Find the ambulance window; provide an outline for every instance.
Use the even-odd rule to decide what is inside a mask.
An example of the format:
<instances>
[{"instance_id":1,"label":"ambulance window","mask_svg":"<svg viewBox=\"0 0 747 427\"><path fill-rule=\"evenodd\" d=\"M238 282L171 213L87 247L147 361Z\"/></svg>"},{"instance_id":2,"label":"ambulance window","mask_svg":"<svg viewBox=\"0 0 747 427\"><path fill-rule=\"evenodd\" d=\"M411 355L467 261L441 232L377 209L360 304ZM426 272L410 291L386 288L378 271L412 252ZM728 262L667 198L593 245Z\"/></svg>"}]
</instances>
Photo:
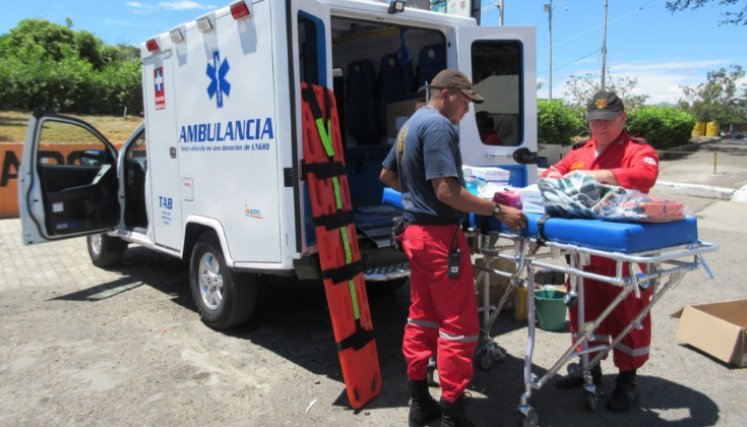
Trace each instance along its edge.
<instances>
[{"instance_id":1,"label":"ambulance window","mask_svg":"<svg viewBox=\"0 0 747 427\"><path fill-rule=\"evenodd\" d=\"M326 81L324 74L324 69L325 63L324 59L325 51L323 22L317 18L304 12L299 12L298 21L298 43L299 57L300 79L305 82L314 84L325 85Z\"/></svg>"},{"instance_id":2,"label":"ambulance window","mask_svg":"<svg viewBox=\"0 0 747 427\"><path fill-rule=\"evenodd\" d=\"M82 169L115 163L105 144L86 128L65 122L60 122L52 120L47 120L43 123L39 139L40 149L38 155L38 164L43 165L68 165L78 167Z\"/></svg>"},{"instance_id":3,"label":"ambulance window","mask_svg":"<svg viewBox=\"0 0 747 427\"><path fill-rule=\"evenodd\" d=\"M520 41L475 41L472 46L471 52L472 64L472 78L478 92L487 99L484 103L476 104L476 119L480 136L484 144L516 146L521 144L523 140L522 127L523 120L522 99L522 86L524 82L521 74L522 54Z\"/></svg>"}]
</instances>

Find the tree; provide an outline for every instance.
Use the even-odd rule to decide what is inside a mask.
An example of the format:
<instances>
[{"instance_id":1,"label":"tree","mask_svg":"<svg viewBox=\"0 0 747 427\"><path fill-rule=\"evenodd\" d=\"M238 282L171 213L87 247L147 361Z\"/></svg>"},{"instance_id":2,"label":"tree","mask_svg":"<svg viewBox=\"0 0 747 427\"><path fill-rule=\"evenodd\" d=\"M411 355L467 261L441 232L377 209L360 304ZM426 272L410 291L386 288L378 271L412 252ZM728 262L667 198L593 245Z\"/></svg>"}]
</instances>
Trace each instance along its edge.
<instances>
[{"instance_id":1,"label":"tree","mask_svg":"<svg viewBox=\"0 0 747 427\"><path fill-rule=\"evenodd\" d=\"M741 11L734 11L730 10L722 13L726 18L721 22L722 24L747 25L747 1L741 0L718 0L720 6L732 5L736 5L739 3L744 3ZM673 1L668 1L665 3L666 9L672 12L681 11L688 9L692 10L697 9L715 0L677 0Z\"/></svg>"},{"instance_id":2,"label":"tree","mask_svg":"<svg viewBox=\"0 0 747 427\"><path fill-rule=\"evenodd\" d=\"M565 84L565 95L570 98L570 104L579 108L585 109L586 105L593 95L601 89L600 82L600 78L598 74L587 73L581 76L571 75ZM610 91L614 91L623 101L628 112L631 112L643 105L649 95L635 95L631 93L637 85L637 79L628 77L622 77L620 78L610 78L610 80L606 85L605 90Z\"/></svg>"},{"instance_id":3,"label":"tree","mask_svg":"<svg viewBox=\"0 0 747 427\"><path fill-rule=\"evenodd\" d=\"M695 116L697 120L706 122L715 121L722 125L732 124L737 125L747 124L747 86L743 81L746 72L740 65L730 65L728 71L724 68L707 73L707 81L694 88L688 87L682 87L686 99L679 100L679 107Z\"/></svg>"}]
</instances>

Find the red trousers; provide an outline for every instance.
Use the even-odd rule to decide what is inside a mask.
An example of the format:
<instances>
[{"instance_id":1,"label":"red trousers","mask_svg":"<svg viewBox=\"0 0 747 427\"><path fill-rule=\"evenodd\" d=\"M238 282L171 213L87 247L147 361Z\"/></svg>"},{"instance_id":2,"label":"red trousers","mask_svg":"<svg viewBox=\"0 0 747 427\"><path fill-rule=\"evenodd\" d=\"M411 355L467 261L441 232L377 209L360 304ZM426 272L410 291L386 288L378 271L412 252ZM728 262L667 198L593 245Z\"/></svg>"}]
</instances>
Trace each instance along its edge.
<instances>
[{"instance_id":1,"label":"red trousers","mask_svg":"<svg viewBox=\"0 0 747 427\"><path fill-rule=\"evenodd\" d=\"M403 342L403 352L407 367L407 375L410 380L425 380L429 357L436 352L438 373L443 399L452 402L462 396L473 375L473 358L479 335L479 326L472 266L465 237L461 230L457 230L457 243L461 253L460 274L458 278L448 278L448 255L456 225L423 226L419 225L409 225L403 234L402 245L407 256L411 270L411 301Z\"/></svg>"},{"instance_id":2,"label":"red trousers","mask_svg":"<svg viewBox=\"0 0 747 427\"><path fill-rule=\"evenodd\" d=\"M650 302L654 287L650 287L646 290L642 290L640 299L633 293L629 294L610 314L600 325L594 334L594 341L589 340L589 346L608 344ZM633 328L613 349L613 364L622 371L640 368L648 359L651 336L651 321L649 312L641 321L642 329ZM585 323L595 320L599 315L619 293L624 288L613 285L584 278L585 314ZM583 267L585 271L611 276L615 275L615 262L604 258L592 257L590 265ZM570 327L573 341L577 338L578 324L578 304L569 308ZM624 276L628 277L628 265L624 264ZM595 353L590 353L589 358L593 357ZM570 287L567 281L566 288Z\"/></svg>"}]
</instances>

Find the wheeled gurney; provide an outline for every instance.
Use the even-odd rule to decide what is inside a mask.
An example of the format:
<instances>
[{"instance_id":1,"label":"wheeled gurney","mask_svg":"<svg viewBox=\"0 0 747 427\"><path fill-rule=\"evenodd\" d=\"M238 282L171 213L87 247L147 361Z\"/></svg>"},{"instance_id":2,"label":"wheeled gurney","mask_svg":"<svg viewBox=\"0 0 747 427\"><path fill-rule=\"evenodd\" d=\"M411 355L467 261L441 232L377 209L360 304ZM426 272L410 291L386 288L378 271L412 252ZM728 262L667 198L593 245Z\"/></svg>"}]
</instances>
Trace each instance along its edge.
<instances>
[{"instance_id":1,"label":"wheeled gurney","mask_svg":"<svg viewBox=\"0 0 747 427\"><path fill-rule=\"evenodd\" d=\"M469 234L474 254L483 255L474 266L478 272L477 285L483 287L482 304L478 309L482 314L481 337L476 356L482 369L488 369L494 361L505 357L505 351L493 341L490 331L509 295L518 286L527 286L528 320L526 352L524 359L524 378L525 388L518 408L525 426L538 426L538 415L529 402L533 391L539 389L566 364L577 357L581 357L581 365L569 365L569 371L578 370L586 382L583 388L584 402L589 410L596 409L599 393L592 381L590 370L641 321L668 290L680 282L686 273L701 268L712 279L712 274L702 255L717 250L719 245L698 240L696 218L688 218L673 222L649 224L606 221L594 219L573 219L527 214L528 227L520 233L513 233L494 218L471 216ZM578 304L578 336L541 378L532 373L532 361L536 339L535 274L542 269L569 277L569 291L564 301L567 305ZM589 346L595 330L629 294L640 295L640 290L653 287L652 299L608 345ZM583 279L591 279L623 288L617 297L594 319L584 319ZM505 290L497 306L489 304L489 273L509 278L509 285ZM615 262L615 274L608 276L584 271L583 267L588 264L591 256L607 258ZM511 272L491 268L491 260L499 258L513 262L517 268ZM387 188L384 192L384 202L401 207L399 193ZM589 353L597 353L591 360Z\"/></svg>"}]
</instances>

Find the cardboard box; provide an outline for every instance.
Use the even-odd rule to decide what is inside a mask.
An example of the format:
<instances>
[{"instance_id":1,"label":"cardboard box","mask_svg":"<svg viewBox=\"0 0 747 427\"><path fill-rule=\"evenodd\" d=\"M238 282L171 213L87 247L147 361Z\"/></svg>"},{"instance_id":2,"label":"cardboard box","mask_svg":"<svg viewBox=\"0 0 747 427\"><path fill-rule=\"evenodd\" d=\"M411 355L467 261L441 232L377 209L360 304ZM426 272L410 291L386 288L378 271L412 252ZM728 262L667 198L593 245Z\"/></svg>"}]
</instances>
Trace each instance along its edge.
<instances>
[{"instance_id":1,"label":"cardboard box","mask_svg":"<svg viewBox=\"0 0 747 427\"><path fill-rule=\"evenodd\" d=\"M391 103L386 106L386 138L396 138L398 131L410 116L418 109L426 105L422 99L414 99L412 100L407 100Z\"/></svg>"},{"instance_id":2,"label":"cardboard box","mask_svg":"<svg viewBox=\"0 0 747 427\"><path fill-rule=\"evenodd\" d=\"M688 305L682 311L676 335L677 339L693 346L709 354L722 361L738 367L747 367L747 299L717 303L697 305Z\"/></svg>"}]
</instances>

